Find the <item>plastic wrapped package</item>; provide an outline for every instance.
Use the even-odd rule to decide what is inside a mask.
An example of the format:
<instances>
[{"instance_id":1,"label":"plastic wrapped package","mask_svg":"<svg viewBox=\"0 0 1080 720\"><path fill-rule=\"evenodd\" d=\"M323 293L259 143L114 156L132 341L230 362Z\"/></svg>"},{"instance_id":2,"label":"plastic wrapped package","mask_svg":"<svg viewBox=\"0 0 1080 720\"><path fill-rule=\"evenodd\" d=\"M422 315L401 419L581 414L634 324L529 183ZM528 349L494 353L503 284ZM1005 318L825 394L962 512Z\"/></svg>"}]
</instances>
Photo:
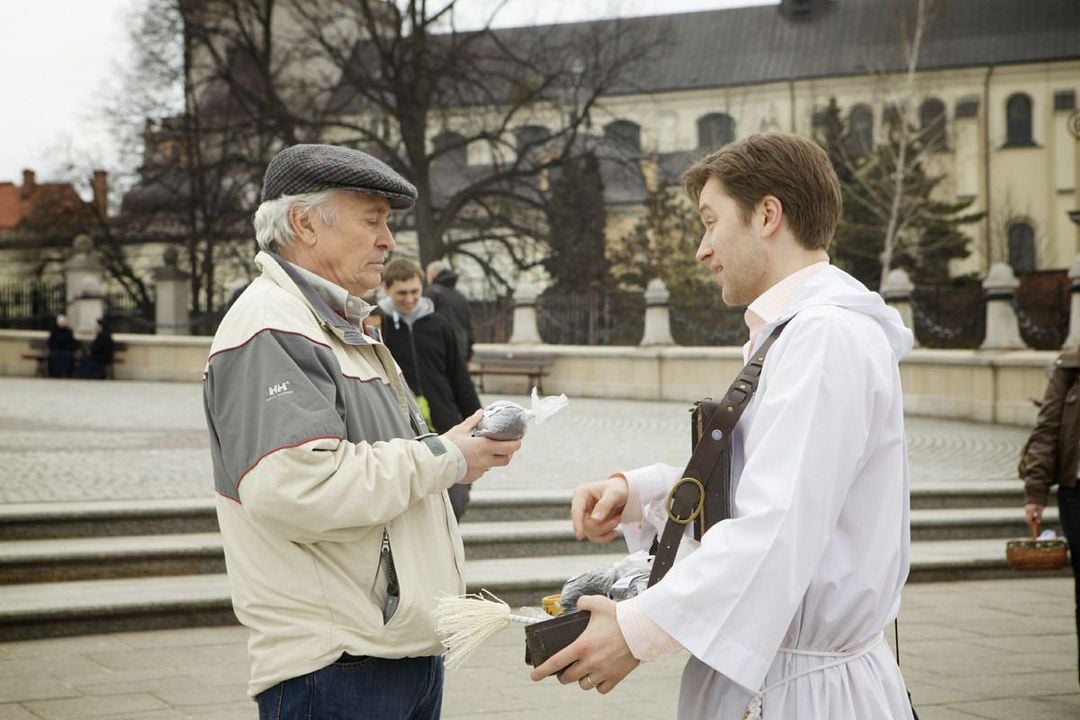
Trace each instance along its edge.
<instances>
[{"instance_id":1,"label":"plastic wrapped package","mask_svg":"<svg viewBox=\"0 0 1080 720\"><path fill-rule=\"evenodd\" d=\"M565 394L540 398L535 387L531 391L531 407L527 409L519 404L511 401L495 401L485 408L483 416L472 434L497 440L511 440L520 439L525 434L529 420L540 424L567 405L568 400Z\"/></svg>"},{"instance_id":2,"label":"plastic wrapped package","mask_svg":"<svg viewBox=\"0 0 1080 720\"><path fill-rule=\"evenodd\" d=\"M558 604L567 611L575 610L579 598L585 595L601 595L618 600L626 599L634 596L646 588L653 559L642 549L612 565L584 572L571 578L564 584Z\"/></svg>"}]
</instances>

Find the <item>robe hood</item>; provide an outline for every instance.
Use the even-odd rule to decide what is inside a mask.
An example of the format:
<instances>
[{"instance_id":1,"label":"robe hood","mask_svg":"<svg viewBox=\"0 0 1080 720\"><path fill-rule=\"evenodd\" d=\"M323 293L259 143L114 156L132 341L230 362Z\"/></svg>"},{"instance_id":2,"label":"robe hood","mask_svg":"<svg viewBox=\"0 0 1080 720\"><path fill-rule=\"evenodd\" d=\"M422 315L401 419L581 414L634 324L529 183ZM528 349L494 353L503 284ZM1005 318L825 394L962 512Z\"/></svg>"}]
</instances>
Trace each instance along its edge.
<instances>
[{"instance_id":1,"label":"robe hood","mask_svg":"<svg viewBox=\"0 0 1080 720\"><path fill-rule=\"evenodd\" d=\"M773 325L786 321L803 309L815 306L827 305L838 306L867 316L875 321L882 329L895 356L898 360L911 351L914 343L913 332L904 325L898 311L885 303L881 295L870 290L849 274L830 264L814 275L799 289L791 304Z\"/></svg>"}]
</instances>

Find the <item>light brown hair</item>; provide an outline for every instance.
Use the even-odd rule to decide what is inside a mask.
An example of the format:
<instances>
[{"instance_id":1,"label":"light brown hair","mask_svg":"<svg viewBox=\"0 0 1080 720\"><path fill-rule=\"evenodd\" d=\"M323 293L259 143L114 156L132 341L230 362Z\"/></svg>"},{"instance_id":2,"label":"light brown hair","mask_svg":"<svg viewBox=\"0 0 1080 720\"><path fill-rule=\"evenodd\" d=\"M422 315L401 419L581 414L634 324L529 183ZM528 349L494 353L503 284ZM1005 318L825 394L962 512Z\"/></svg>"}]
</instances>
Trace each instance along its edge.
<instances>
[{"instance_id":1,"label":"light brown hair","mask_svg":"<svg viewBox=\"0 0 1080 720\"><path fill-rule=\"evenodd\" d=\"M739 208L744 223L748 222L759 201L768 194L780 200L787 223L800 243L808 249L828 249L840 218L842 199L839 180L826 152L813 141L796 135L776 133L754 134L725 146L694 163L683 175L683 187L697 206L703 187L710 178L716 178Z\"/></svg>"},{"instance_id":2,"label":"light brown hair","mask_svg":"<svg viewBox=\"0 0 1080 720\"><path fill-rule=\"evenodd\" d=\"M384 285L389 288L394 282L403 281L408 281L414 277L419 278L422 285L424 281L423 272L419 264L407 258L401 257L395 257L387 263L382 274L382 280Z\"/></svg>"}]
</instances>

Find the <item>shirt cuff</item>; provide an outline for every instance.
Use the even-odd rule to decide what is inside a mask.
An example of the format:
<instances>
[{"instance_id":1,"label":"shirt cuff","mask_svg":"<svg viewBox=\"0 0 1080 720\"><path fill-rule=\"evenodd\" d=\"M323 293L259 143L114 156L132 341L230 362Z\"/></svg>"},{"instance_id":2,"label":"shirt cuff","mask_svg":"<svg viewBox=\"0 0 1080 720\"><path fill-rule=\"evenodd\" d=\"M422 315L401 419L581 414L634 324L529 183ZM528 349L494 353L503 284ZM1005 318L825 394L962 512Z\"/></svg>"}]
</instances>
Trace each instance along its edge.
<instances>
[{"instance_id":1,"label":"shirt cuff","mask_svg":"<svg viewBox=\"0 0 1080 720\"><path fill-rule=\"evenodd\" d=\"M616 603L616 616L620 629L629 648L634 657L643 662L653 661L682 651L684 647L652 621L639 607L636 597Z\"/></svg>"}]
</instances>

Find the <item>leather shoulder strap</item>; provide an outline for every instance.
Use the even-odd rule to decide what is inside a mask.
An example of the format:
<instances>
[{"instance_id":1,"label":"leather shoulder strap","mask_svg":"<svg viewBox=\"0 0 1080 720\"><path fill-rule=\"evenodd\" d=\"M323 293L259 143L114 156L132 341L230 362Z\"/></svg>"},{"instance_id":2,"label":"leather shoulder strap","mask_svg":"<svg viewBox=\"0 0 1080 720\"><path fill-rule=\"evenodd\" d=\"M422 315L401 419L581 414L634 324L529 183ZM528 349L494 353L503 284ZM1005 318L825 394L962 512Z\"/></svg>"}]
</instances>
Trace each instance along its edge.
<instances>
[{"instance_id":1,"label":"leather shoulder strap","mask_svg":"<svg viewBox=\"0 0 1080 720\"><path fill-rule=\"evenodd\" d=\"M681 479L674 485L667 499L668 520L658 543L649 582L650 586L659 581L671 567L686 525L696 520L695 535L698 539L715 523L730 517L730 489L731 433L756 391L766 355L786 325L787 321L777 326L736 377L719 403L706 400L696 403L693 423L696 439L693 453Z\"/></svg>"}]
</instances>

